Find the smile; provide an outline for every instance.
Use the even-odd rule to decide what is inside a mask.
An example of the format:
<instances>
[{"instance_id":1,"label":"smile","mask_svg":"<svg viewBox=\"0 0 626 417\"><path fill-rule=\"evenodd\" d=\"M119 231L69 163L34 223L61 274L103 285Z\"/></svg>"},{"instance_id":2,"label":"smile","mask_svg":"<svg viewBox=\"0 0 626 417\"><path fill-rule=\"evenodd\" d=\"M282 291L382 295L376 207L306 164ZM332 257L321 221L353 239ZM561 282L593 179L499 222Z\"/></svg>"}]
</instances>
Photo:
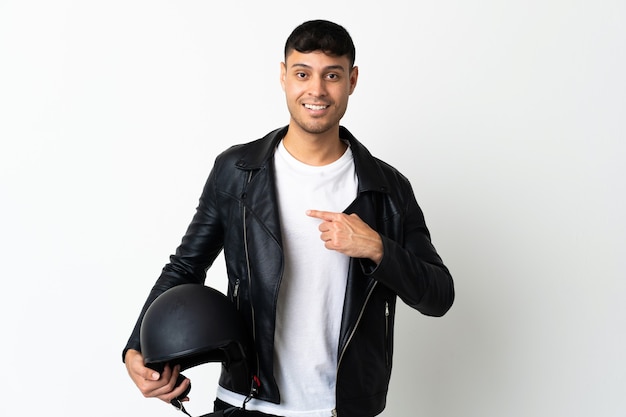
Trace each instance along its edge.
<instances>
[{"instance_id":1,"label":"smile","mask_svg":"<svg viewBox=\"0 0 626 417\"><path fill-rule=\"evenodd\" d=\"M323 110L329 107L327 106L329 105L318 105L308 104L304 104L304 107L311 110Z\"/></svg>"}]
</instances>

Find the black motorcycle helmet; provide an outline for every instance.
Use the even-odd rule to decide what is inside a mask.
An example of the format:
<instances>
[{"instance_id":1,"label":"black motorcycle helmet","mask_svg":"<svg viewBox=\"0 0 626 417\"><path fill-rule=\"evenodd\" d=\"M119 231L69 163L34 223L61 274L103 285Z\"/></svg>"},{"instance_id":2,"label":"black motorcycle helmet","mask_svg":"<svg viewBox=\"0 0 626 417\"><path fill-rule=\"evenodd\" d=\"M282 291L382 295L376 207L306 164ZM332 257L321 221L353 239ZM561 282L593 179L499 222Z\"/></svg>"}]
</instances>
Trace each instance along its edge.
<instances>
[{"instance_id":1,"label":"black motorcycle helmet","mask_svg":"<svg viewBox=\"0 0 626 417\"><path fill-rule=\"evenodd\" d=\"M237 391L245 395L249 395L253 376L252 372L253 346L242 317L233 304L225 295L213 288L200 284L182 284L169 289L156 298L148 308L143 318L140 330L140 343L145 365L160 372L167 362L172 366L180 365L181 371L207 362L221 362L223 367L232 378ZM183 407L179 401L173 403L178 409ZM185 378L181 376L179 383Z\"/></svg>"}]
</instances>

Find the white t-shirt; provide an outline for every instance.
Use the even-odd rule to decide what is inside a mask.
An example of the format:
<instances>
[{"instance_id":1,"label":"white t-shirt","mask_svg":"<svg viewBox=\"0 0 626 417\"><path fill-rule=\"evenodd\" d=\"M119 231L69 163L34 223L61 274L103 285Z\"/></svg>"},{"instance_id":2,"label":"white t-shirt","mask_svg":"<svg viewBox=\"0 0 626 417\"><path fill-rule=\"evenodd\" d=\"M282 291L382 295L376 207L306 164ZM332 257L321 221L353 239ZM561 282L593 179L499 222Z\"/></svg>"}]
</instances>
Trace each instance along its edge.
<instances>
[{"instance_id":1,"label":"white t-shirt","mask_svg":"<svg viewBox=\"0 0 626 417\"><path fill-rule=\"evenodd\" d=\"M278 198L285 263L285 268L280 287L277 309L274 349L274 372L281 395L281 405L253 400L246 405L246 409L256 410L276 415L306 417L329 417L335 406L335 390L338 342L350 257L325 248L318 229L321 220L309 217L304 213L309 209L341 212L356 198L358 181L350 148L337 160L325 166L312 166L304 164L291 156L281 141L275 154L276 189ZM218 398L238 406L244 398L219 387Z\"/></svg>"}]
</instances>

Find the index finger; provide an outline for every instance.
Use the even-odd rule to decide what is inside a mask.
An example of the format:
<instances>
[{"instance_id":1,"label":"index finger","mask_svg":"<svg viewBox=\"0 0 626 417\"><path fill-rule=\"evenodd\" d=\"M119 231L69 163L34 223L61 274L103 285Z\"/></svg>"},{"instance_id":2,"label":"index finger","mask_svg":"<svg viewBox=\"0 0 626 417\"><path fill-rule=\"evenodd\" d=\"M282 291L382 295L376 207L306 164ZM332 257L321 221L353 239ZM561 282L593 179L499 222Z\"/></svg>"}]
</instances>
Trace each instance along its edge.
<instances>
[{"instance_id":1,"label":"index finger","mask_svg":"<svg viewBox=\"0 0 626 417\"><path fill-rule=\"evenodd\" d=\"M337 220L337 219L341 214L341 213L325 211L317 210L307 210L306 213L308 216L320 219L326 221L332 221Z\"/></svg>"}]
</instances>

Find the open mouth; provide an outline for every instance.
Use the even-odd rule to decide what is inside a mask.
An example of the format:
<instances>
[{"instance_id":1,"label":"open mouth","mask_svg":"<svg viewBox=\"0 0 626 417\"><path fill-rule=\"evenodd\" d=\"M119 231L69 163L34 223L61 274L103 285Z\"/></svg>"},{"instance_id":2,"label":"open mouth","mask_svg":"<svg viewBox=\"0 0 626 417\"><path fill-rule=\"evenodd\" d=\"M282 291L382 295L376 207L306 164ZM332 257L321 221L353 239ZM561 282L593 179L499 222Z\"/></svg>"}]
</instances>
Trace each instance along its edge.
<instances>
[{"instance_id":1,"label":"open mouth","mask_svg":"<svg viewBox=\"0 0 626 417\"><path fill-rule=\"evenodd\" d=\"M308 104L304 104L304 107L311 110L317 110L315 111L323 110L329 107L327 106L329 105L320 105Z\"/></svg>"}]
</instances>

